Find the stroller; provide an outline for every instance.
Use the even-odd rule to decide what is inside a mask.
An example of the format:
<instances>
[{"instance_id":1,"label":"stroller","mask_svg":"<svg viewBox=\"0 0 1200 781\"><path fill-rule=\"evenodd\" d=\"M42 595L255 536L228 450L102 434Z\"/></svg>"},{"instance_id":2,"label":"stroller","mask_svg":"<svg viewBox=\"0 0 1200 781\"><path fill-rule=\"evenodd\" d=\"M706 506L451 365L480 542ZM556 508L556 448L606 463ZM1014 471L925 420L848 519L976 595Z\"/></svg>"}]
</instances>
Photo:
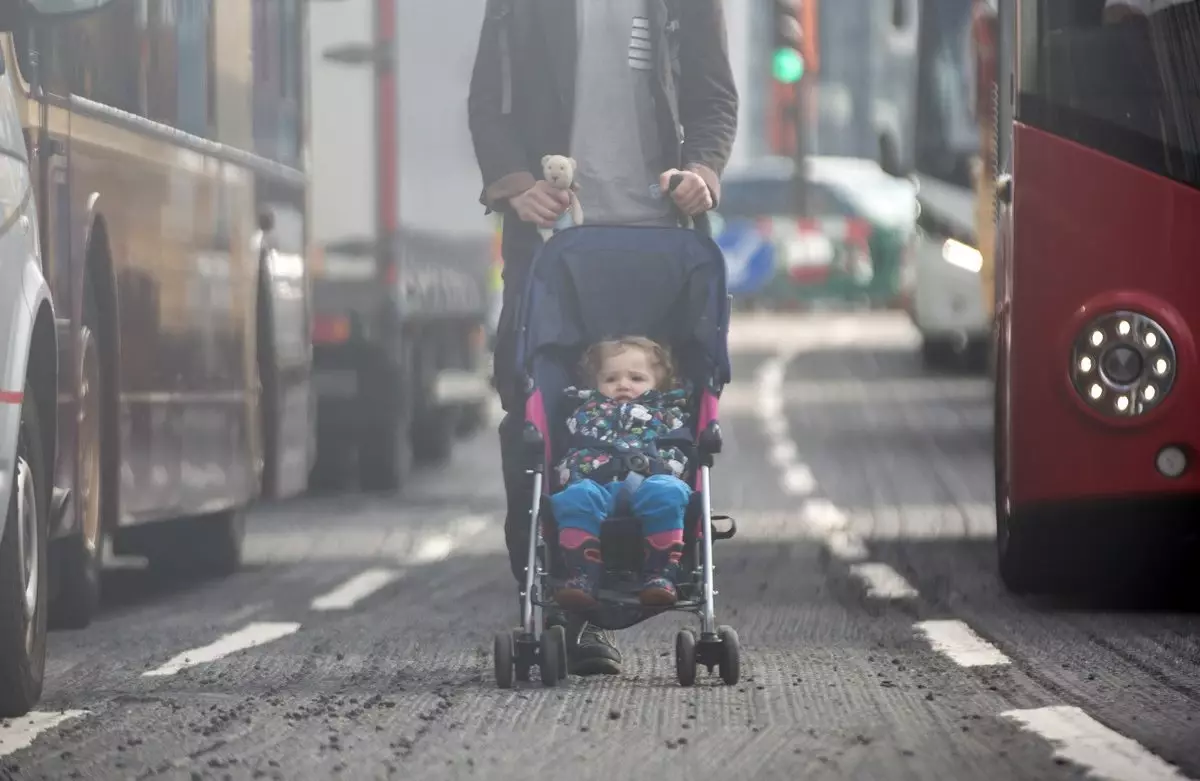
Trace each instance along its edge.
<instances>
[{"instance_id":1,"label":"stroller","mask_svg":"<svg viewBox=\"0 0 1200 781\"><path fill-rule=\"evenodd\" d=\"M636 599L642 562L640 522L632 517L611 517L602 524L601 547L605 565L597 606L581 616L594 626L611 630L627 628L669 609L700 614L700 635L685 627L676 636L675 658L678 683L688 687L695 682L698 665L718 669L725 684L734 686L741 676L738 636L731 627L716 625L714 613L713 542L734 537L737 525L730 516L712 516L709 471L722 443L716 403L730 375L727 336L730 307L723 255L708 234L707 220L702 216L692 229L663 227L577 226L553 234L535 258L518 316L517 362L525 393L524 457L533 482L530 544L521 601L521 628L496 634L494 641L495 679L500 688L511 688L514 679L527 681L532 667L537 665L543 685L553 687L567 676L567 639L563 626L543 627L543 608L554 605L552 596L563 569L549 495L559 489L553 468L567 443L565 388L572 383L580 354L594 341L626 334L642 334L671 347L681 378L693 382L687 482L694 488L685 519L684 550L674 606L646 608ZM727 529L714 530L713 520L728 522Z\"/></svg>"}]
</instances>

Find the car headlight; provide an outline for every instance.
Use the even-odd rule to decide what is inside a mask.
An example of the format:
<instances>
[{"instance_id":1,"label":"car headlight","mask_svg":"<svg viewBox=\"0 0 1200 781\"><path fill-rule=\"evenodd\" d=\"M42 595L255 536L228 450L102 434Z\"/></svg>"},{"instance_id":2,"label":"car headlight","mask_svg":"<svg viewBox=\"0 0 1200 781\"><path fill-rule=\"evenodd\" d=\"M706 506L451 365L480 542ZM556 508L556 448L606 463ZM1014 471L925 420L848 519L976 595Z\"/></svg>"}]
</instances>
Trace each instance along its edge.
<instances>
[{"instance_id":1,"label":"car headlight","mask_svg":"<svg viewBox=\"0 0 1200 781\"><path fill-rule=\"evenodd\" d=\"M976 249L953 239L947 239L942 245L942 258L948 263L973 273L978 273L982 270L983 261L982 254Z\"/></svg>"},{"instance_id":2,"label":"car headlight","mask_svg":"<svg viewBox=\"0 0 1200 781\"><path fill-rule=\"evenodd\" d=\"M1071 379L1075 390L1090 407L1104 414L1119 417L1132 417L1144 414L1161 403L1173 386L1176 376L1176 354L1170 338L1160 324L1146 315L1128 311L1117 311L1100 316L1089 323L1076 337L1072 353Z\"/></svg>"}]
</instances>

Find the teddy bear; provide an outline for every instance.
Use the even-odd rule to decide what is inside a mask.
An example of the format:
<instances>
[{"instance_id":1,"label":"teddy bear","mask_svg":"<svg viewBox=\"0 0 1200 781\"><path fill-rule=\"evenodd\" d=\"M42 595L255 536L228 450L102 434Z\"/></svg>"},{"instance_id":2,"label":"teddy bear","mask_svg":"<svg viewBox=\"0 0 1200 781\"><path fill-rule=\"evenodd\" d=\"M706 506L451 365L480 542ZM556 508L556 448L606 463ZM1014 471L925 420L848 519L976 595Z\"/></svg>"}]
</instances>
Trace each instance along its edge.
<instances>
[{"instance_id":1,"label":"teddy bear","mask_svg":"<svg viewBox=\"0 0 1200 781\"><path fill-rule=\"evenodd\" d=\"M555 232L569 227L583 225L583 214L581 205L577 196L578 185L574 180L576 168L576 162L574 158L561 155L547 155L542 158L544 180L557 189L567 191L570 196L570 204L567 210L559 219L554 228Z\"/></svg>"}]
</instances>

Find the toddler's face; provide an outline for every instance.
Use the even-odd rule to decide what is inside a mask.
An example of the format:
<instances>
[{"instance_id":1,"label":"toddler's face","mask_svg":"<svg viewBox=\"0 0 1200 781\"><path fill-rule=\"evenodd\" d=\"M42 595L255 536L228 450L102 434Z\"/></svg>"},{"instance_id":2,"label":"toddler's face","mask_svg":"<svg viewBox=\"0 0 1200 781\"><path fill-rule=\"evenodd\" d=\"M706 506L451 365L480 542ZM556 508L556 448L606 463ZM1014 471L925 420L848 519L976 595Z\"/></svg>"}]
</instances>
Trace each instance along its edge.
<instances>
[{"instance_id":1,"label":"toddler's face","mask_svg":"<svg viewBox=\"0 0 1200 781\"><path fill-rule=\"evenodd\" d=\"M650 357L645 351L634 348L628 348L607 358L602 364L596 380L597 390L611 399L622 402L634 400L657 385L656 373Z\"/></svg>"}]
</instances>

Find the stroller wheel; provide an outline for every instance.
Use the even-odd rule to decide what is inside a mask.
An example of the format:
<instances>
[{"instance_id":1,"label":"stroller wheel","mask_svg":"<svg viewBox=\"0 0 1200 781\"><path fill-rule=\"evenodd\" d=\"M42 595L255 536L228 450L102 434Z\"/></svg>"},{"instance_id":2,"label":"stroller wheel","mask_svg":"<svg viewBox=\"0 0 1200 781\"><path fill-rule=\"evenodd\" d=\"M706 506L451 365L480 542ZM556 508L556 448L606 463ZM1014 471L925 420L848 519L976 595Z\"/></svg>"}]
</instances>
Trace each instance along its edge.
<instances>
[{"instance_id":1,"label":"stroller wheel","mask_svg":"<svg viewBox=\"0 0 1200 781\"><path fill-rule=\"evenodd\" d=\"M681 629L676 636L675 656L677 679L680 685L686 687L691 687L695 683L697 669L696 648L696 639L694 633L689 629Z\"/></svg>"},{"instance_id":2,"label":"stroller wheel","mask_svg":"<svg viewBox=\"0 0 1200 781\"><path fill-rule=\"evenodd\" d=\"M566 633L565 628L560 625L555 628L555 634L558 639L559 645L559 657L560 661L559 670L559 675L560 679L564 680L568 677L569 671L569 659Z\"/></svg>"},{"instance_id":3,"label":"stroller wheel","mask_svg":"<svg viewBox=\"0 0 1200 781\"><path fill-rule=\"evenodd\" d=\"M513 678L514 668L513 664L514 646L513 639L510 632L500 632L495 635L494 642L494 668L496 682L499 688L506 689L513 687Z\"/></svg>"},{"instance_id":4,"label":"stroller wheel","mask_svg":"<svg viewBox=\"0 0 1200 781\"><path fill-rule=\"evenodd\" d=\"M565 677L562 671L566 663L565 655L562 650L565 646L565 634L562 626L553 626L546 629L541 636L539 665L540 675L543 685L547 687L555 687Z\"/></svg>"},{"instance_id":5,"label":"stroller wheel","mask_svg":"<svg viewBox=\"0 0 1200 781\"><path fill-rule=\"evenodd\" d=\"M728 626L722 626L717 628L720 641L720 654L719 671L725 684L731 686L736 685L740 679L740 654L739 639L735 630Z\"/></svg>"},{"instance_id":6,"label":"stroller wheel","mask_svg":"<svg viewBox=\"0 0 1200 781\"><path fill-rule=\"evenodd\" d=\"M528 682L530 678L531 665L530 661L533 649L528 641L522 642L525 638L523 631L515 628L511 635L516 652L514 656L515 674L515 680L522 682Z\"/></svg>"}]
</instances>

